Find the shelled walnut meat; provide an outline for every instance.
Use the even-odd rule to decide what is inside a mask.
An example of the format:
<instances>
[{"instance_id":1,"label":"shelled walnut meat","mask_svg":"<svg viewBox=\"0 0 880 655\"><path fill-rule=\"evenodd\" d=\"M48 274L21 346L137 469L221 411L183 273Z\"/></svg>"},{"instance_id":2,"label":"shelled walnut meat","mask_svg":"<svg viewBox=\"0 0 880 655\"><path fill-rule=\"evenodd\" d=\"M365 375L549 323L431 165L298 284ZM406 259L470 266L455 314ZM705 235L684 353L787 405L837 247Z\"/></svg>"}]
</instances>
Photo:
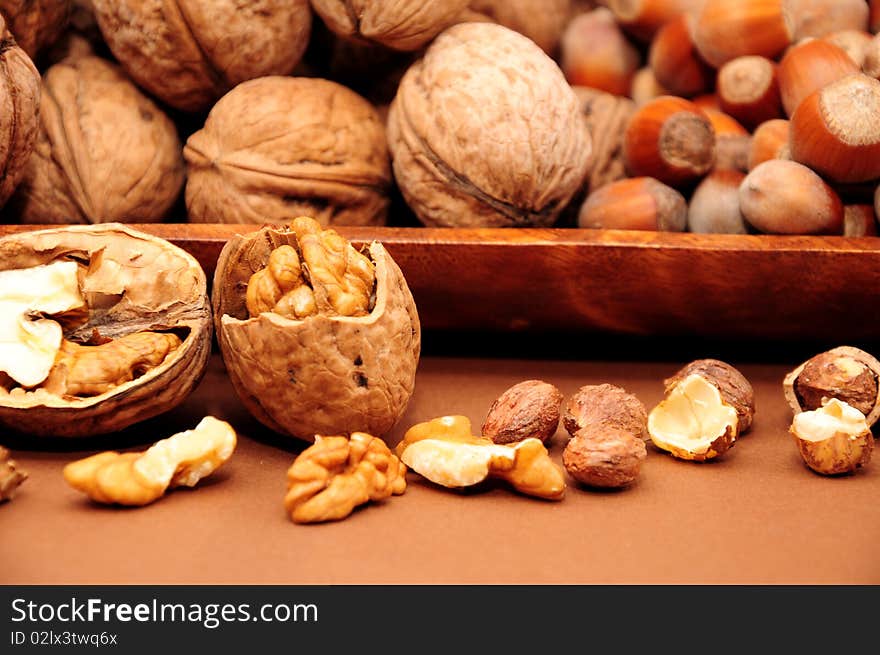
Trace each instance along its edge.
<instances>
[{"instance_id":1,"label":"shelled walnut meat","mask_svg":"<svg viewBox=\"0 0 880 655\"><path fill-rule=\"evenodd\" d=\"M203 111L232 87L246 80L267 75L285 75L292 71L305 51L311 30L311 13L308 0L162 0L92 0L100 30L111 51L135 82L168 105L186 111Z\"/></svg>"},{"instance_id":2,"label":"shelled walnut meat","mask_svg":"<svg viewBox=\"0 0 880 655\"><path fill-rule=\"evenodd\" d=\"M0 503L7 501L12 499L17 489L28 477L27 473L20 469L15 461L12 459L8 450L0 445Z\"/></svg>"},{"instance_id":3,"label":"shelled walnut meat","mask_svg":"<svg viewBox=\"0 0 880 655\"><path fill-rule=\"evenodd\" d=\"M67 25L72 11L72 0L0 0L0 11L20 47L33 59L45 47L54 43L63 32Z\"/></svg>"},{"instance_id":4,"label":"shelled walnut meat","mask_svg":"<svg viewBox=\"0 0 880 655\"><path fill-rule=\"evenodd\" d=\"M272 76L245 82L224 96L212 109L203 128L188 139L184 152L188 167L186 202L190 221L232 223L281 223L306 213L324 224L374 225L386 222L391 173L384 127L376 110L364 99L341 85L326 80Z\"/></svg>"},{"instance_id":5,"label":"shelled walnut meat","mask_svg":"<svg viewBox=\"0 0 880 655\"><path fill-rule=\"evenodd\" d=\"M179 196L184 180L184 166L179 138L174 124L157 105L140 91L115 64L94 56L83 56L65 60L50 67L44 74L39 133L36 146L11 205L11 212L26 223L48 223L61 224L123 222L160 222Z\"/></svg>"},{"instance_id":6,"label":"shelled walnut meat","mask_svg":"<svg viewBox=\"0 0 880 655\"><path fill-rule=\"evenodd\" d=\"M15 189L21 178L36 141L40 100L40 81L39 74L30 59L16 43L8 30L4 19L0 15L0 167L0 208L4 205Z\"/></svg>"},{"instance_id":7,"label":"shelled walnut meat","mask_svg":"<svg viewBox=\"0 0 880 655\"><path fill-rule=\"evenodd\" d=\"M463 23L447 29L428 48L425 55L406 72L389 113L388 134L395 176L406 201L423 223L430 226L473 227L550 226L582 186L590 167L590 139L577 98L556 64L530 40L506 28L490 23Z\"/></svg>"},{"instance_id":8,"label":"shelled walnut meat","mask_svg":"<svg viewBox=\"0 0 880 655\"><path fill-rule=\"evenodd\" d=\"M404 412L413 390L420 349L420 325L415 303L400 269L382 245L374 241L361 252L332 229L323 230L314 219L299 217L289 226L268 227L230 240L221 252L214 278L213 302L218 341L227 371L242 402L256 418L274 430L310 441L317 435L349 434L359 430L381 437L388 433Z\"/></svg>"},{"instance_id":9,"label":"shelled walnut meat","mask_svg":"<svg viewBox=\"0 0 880 655\"><path fill-rule=\"evenodd\" d=\"M428 3L421 0L311 0L312 6L330 30L342 37L379 44L397 50L410 51L419 49L456 21L469 0L434 0Z\"/></svg>"},{"instance_id":10,"label":"shelled walnut meat","mask_svg":"<svg viewBox=\"0 0 880 655\"><path fill-rule=\"evenodd\" d=\"M167 411L184 400L204 374L210 352L212 326L204 272L194 258L168 242L117 224L77 226L13 234L0 239L0 426L33 435L72 437L112 432Z\"/></svg>"}]
</instances>

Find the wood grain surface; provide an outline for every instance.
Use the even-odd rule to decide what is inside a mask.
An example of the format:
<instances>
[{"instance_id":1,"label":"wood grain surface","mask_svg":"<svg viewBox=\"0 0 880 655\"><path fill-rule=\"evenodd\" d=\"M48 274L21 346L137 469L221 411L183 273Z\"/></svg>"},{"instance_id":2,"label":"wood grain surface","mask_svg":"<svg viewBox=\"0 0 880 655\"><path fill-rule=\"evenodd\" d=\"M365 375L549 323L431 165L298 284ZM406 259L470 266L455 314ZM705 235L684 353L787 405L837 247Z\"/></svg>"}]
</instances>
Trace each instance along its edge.
<instances>
[{"instance_id":1,"label":"wood grain surface","mask_svg":"<svg viewBox=\"0 0 880 655\"><path fill-rule=\"evenodd\" d=\"M696 336L747 339L858 341L880 337L880 238L698 235L606 230L533 229L345 228L338 231L359 243L375 239L382 241L401 267L413 292L425 329L515 331L586 331L618 334ZM169 240L193 254L211 276L222 245L234 234L255 230L259 226L168 223L132 226ZM39 227L1 225L0 235Z\"/></svg>"}]
</instances>

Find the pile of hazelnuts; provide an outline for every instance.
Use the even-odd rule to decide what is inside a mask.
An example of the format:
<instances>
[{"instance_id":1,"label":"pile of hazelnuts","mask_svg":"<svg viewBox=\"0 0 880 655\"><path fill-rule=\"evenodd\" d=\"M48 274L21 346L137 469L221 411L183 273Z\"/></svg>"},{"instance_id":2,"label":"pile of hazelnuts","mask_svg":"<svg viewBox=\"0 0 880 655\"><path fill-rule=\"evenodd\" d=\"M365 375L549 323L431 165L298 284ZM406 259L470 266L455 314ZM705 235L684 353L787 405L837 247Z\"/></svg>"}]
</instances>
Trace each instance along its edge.
<instances>
[{"instance_id":1,"label":"pile of hazelnuts","mask_svg":"<svg viewBox=\"0 0 880 655\"><path fill-rule=\"evenodd\" d=\"M589 193L577 219L580 227L725 233L818 234L855 236L876 235L880 198L880 34L880 0L605 0L601 6L572 20L563 36L560 57L567 79L581 94L593 132L595 158Z\"/></svg>"}]
</instances>

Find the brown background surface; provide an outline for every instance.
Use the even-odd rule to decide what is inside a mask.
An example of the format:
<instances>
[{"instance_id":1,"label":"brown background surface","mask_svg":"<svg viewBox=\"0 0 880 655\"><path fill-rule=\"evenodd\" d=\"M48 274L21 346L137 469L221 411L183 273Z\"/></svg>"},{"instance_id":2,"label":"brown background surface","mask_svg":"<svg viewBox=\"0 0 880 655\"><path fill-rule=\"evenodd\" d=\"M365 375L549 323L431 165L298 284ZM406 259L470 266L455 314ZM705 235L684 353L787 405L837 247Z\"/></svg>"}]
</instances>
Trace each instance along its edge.
<instances>
[{"instance_id":1,"label":"brown background surface","mask_svg":"<svg viewBox=\"0 0 880 655\"><path fill-rule=\"evenodd\" d=\"M618 492L595 492L578 487L570 480L565 500L554 504L517 495L500 484L463 494L435 487L410 473L406 495L363 508L343 522L310 526L294 525L284 513L285 472L302 445L265 431L243 411L215 354L205 380L185 404L164 417L104 440L63 444L43 443L56 450L30 450L27 441L13 440L14 456L31 475L12 502L0 506L0 583L220 584L479 583L880 583L880 462L853 476L826 479L805 469L787 432L791 416L782 396L781 379L798 361L758 364L733 360L756 386L758 410L754 427L720 462L697 464L675 460L650 446L642 477L632 488ZM447 357L437 353L422 358L415 394L405 417L388 440L394 444L411 424L447 413L464 413L479 427L492 400L510 384L529 378L547 379L568 395L584 384L615 382L636 393L649 408L661 399L661 380L686 361L674 353L641 361L552 358ZM208 412L231 421L241 434L238 448L230 463L194 490L177 490L149 507L125 510L94 505L64 484L60 472L65 463L99 449L151 442L192 425ZM559 463L566 436L560 428L550 451Z\"/></svg>"}]
</instances>

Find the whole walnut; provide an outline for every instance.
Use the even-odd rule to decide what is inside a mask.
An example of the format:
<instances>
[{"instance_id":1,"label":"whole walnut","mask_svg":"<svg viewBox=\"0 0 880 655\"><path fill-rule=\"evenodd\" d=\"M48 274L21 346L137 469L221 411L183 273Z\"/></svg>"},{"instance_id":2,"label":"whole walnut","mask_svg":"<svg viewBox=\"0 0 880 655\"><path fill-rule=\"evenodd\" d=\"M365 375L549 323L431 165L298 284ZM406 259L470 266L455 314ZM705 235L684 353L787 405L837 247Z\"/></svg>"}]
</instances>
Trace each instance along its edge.
<instances>
[{"instance_id":1,"label":"whole walnut","mask_svg":"<svg viewBox=\"0 0 880 655\"><path fill-rule=\"evenodd\" d=\"M265 75L283 75L291 72L302 56L308 43L311 27L311 11L307 0L115 0L93 0L94 9L102 34L112 52L135 82L169 105L185 111L204 111L217 99L240 82Z\"/></svg>"},{"instance_id":2,"label":"whole walnut","mask_svg":"<svg viewBox=\"0 0 880 655\"><path fill-rule=\"evenodd\" d=\"M322 79L272 76L244 82L222 98L211 110L203 129L190 136L183 152L188 165L186 204L191 222L229 223L282 223L301 215L311 215L323 224L375 225L386 222L391 174L384 127L378 113L367 101L342 85Z\"/></svg>"},{"instance_id":3,"label":"whole walnut","mask_svg":"<svg viewBox=\"0 0 880 655\"><path fill-rule=\"evenodd\" d=\"M71 0L0 0L0 13L6 18L8 27L19 45L32 59L45 47L55 42L67 26L72 9Z\"/></svg>"},{"instance_id":4,"label":"whole walnut","mask_svg":"<svg viewBox=\"0 0 880 655\"><path fill-rule=\"evenodd\" d=\"M35 150L11 205L13 211L25 223L55 223L160 222L178 197L183 184L184 170L180 143L175 126L167 116L129 80L116 65L95 56L85 56L66 60L50 67L44 74L39 136Z\"/></svg>"},{"instance_id":5,"label":"whole walnut","mask_svg":"<svg viewBox=\"0 0 880 655\"><path fill-rule=\"evenodd\" d=\"M462 23L446 30L428 48L424 57L407 70L392 104L387 125L395 177L407 202L424 224L436 226L461 227L550 226L583 184L590 167L591 143L578 100L556 64L529 39L505 27L489 23Z\"/></svg>"},{"instance_id":6,"label":"whole walnut","mask_svg":"<svg viewBox=\"0 0 880 655\"><path fill-rule=\"evenodd\" d=\"M4 205L12 194L21 178L36 141L40 100L40 77L31 60L15 42L7 29L4 19L0 17L0 97L0 163L2 167L0 175L0 208Z\"/></svg>"},{"instance_id":7,"label":"whole walnut","mask_svg":"<svg viewBox=\"0 0 880 655\"><path fill-rule=\"evenodd\" d=\"M428 3L421 0L322 0L311 0L312 6L330 30L343 37L376 43L401 51L413 51L422 47L448 26L453 24L468 4L468 0L434 0Z\"/></svg>"},{"instance_id":8,"label":"whole walnut","mask_svg":"<svg viewBox=\"0 0 880 655\"><path fill-rule=\"evenodd\" d=\"M471 10L487 17L530 38L546 52L552 54L557 48L562 34L571 15L572 7L572 0L471 0L469 6Z\"/></svg>"}]
</instances>

